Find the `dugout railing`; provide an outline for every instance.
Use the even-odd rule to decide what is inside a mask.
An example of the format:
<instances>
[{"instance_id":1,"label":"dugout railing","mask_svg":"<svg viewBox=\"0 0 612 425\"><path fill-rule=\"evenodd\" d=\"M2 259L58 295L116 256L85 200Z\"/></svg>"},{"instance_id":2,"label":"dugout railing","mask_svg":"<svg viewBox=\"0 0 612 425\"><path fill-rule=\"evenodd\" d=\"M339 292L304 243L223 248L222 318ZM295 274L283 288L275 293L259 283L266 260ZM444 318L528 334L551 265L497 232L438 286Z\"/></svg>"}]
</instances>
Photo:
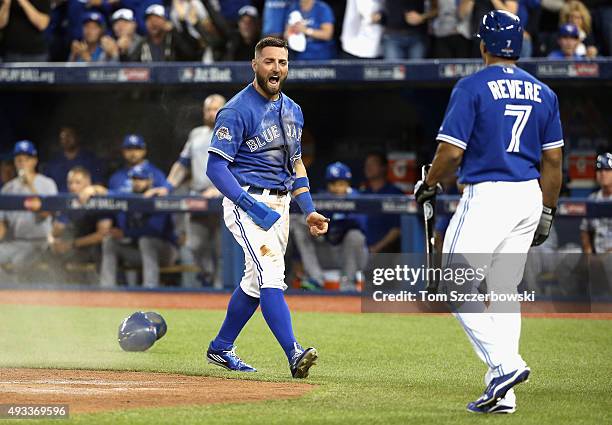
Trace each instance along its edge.
<instances>
[{"instance_id":1,"label":"dugout railing","mask_svg":"<svg viewBox=\"0 0 612 425\"><path fill-rule=\"evenodd\" d=\"M205 199L201 197L177 196L146 198L134 195L92 197L86 204L81 204L75 196L66 194L50 196L16 195L0 195L0 210L14 210L61 211L81 210L108 213L124 211L139 212L158 212L203 214L218 213L222 212L221 199ZM328 215L335 212L368 214L401 215L401 241L402 253L422 253L424 249L423 219L413 196L396 196L362 195L343 198L319 195L313 195L314 201L318 211ZM562 198L559 202L557 213L558 221L565 219L575 219L574 227L578 228L580 218L612 217L612 201L599 201L583 198ZM226 228L222 225L223 280L227 286L237 285L243 272L244 262L242 251ZM459 201L459 197L440 195L437 204L437 214L454 214ZM293 202L291 211L300 214L299 209Z\"/></svg>"}]
</instances>

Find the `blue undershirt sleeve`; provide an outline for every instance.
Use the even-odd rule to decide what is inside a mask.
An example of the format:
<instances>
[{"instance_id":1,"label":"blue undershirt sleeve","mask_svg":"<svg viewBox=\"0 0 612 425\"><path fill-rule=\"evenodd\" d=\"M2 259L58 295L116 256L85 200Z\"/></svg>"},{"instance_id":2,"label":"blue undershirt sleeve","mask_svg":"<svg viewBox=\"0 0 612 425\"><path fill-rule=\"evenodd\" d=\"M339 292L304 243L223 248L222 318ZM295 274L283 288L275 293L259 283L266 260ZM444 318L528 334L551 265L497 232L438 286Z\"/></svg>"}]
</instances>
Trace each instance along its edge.
<instances>
[{"instance_id":1,"label":"blue undershirt sleeve","mask_svg":"<svg viewBox=\"0 0 612 425\"><path fill-rule=\"evenodd\" d=\"M222 194L236 204L239 197L244 191L234 176L230 171L228 167L230 163L229 161L218 154L211 152L208 160L206 173L211 181Z\"/></svg>"}]
</instances>

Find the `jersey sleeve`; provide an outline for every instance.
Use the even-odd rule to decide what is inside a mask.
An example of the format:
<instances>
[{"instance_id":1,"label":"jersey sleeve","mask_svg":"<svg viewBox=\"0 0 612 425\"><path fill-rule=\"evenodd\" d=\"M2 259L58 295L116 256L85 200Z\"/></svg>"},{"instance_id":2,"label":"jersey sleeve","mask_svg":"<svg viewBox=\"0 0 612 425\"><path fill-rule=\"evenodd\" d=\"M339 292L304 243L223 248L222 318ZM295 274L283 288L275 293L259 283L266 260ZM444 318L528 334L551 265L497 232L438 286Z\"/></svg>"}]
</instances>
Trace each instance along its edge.
<instances>
[{"instance_id":1,"label":"jersey sleeve","mask_svg":"<svg viewBox=\"0 0 612 425\"><path fill-rule=\"evenodd\" d=\"M436 138L437 140L451 144L465 150L467 147L468 142L473 129L476 112L476 107L473 95L466 90L460 87L455 87L452 93L443 121Z\"/></svg>"},{"instance_id":2,"label":"jersey sleeve","mask_svg":"<svg viewBox=\"0 0 612 425\"><path fill-rule=\"evenodd\" d=\"M222 109L217 116L210 147L208 151L218 154L232 163L244 139L245 127L243 119L237 111L233 109Z\"/></svg>"},{"instance_id":3,"label":"jersey sleeve","mask_svg":"<svg viewBox=\"0 0 612 425\"><path fill-rule=\"evenodd\" d=\"M321 7L321 12L319 25L328 23L333 24L335 23L335 17L332 10L328 5L320 3L323 7Z\"/></svg>"},{"instance_id":4,"label":"jersey sleeve","mask_svg":"<svg viewBox=\"0 0 612 425\"><path fill-rule=\"evenodd\" d=\"M550 115L544 131L542 149L543 150L553 149L562 147L564 144L560 116L558 101L557 96L552 92L552 107Z\"/></svg>"}]
</instances>

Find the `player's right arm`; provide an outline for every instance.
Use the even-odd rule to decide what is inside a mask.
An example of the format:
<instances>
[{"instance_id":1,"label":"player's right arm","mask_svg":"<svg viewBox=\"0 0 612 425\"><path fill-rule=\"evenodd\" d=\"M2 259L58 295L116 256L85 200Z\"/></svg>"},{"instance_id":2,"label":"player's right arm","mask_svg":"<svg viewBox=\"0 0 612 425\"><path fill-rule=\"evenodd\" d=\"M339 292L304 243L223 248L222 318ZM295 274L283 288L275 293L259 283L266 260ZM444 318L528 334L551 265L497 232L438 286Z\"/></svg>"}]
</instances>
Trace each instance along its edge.
<instances>
[{"instance_id":1,"label":"player's right arm","mask_svg":"<svg viewBox=\"0 0 612 425\"><path fill-rule=\"evenodd\" d=\"M419 181L415 186L415 199L421 204L434 198L438 190L438 184L446 177L456 172L462 161L464 150L467 148L474 124L476 113L476 102L471 91L463 87L462 80L455 87L451 95L443 121L436 138L439 142L432 164L425 181Z\"/></svg>"},{"instance_id":2,"label":"player's right arm","mask_svg":"<svg viewBox=\"0 0 612 425\"><path fill-rule=\"evenodd\" d=\"M245 128L243 120L238 111L231 109L222 109L217 115L211 143L209 150L210 155L208 160L206 174L221 193L245 211L250 218L260 227L265 230L269 230L280 217L281 215L262 202L258 201L243 189L236 178L229 169L230 163L234 161L245 135Z\"/></svg>"}]
</instances>

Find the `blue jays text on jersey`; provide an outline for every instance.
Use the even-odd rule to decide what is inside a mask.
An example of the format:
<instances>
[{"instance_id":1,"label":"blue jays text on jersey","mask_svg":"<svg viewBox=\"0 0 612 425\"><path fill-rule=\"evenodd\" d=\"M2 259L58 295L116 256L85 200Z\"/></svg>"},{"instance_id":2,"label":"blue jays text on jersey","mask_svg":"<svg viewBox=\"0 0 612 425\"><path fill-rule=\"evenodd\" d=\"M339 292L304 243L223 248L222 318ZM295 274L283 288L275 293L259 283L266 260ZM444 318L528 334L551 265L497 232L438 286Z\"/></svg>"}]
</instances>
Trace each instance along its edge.
<instances>
[{"instance_id":1,"label":"blue jays text on jersey","mask_svg":"<svg viewBox=\"0 0 612 425\"><path fill-rule=\"evenodd\" d=\"M229 169L240 185L248 185L270 189L291 190L294 178L293 163L301 157L301 138L304 119L301 109L293 100L281 93L278 100L270 101L258 93L253 84L250 84L230 100L218 113L209 151L221 156L230 162Z\"/></svg>"},{"instance_id":2,"label":"blue jays text on jersey","mask_svg":"<svg viewBox=\"0 0 612 425\"><path fill-rule=\"evenodd\" d=\"M465 150L458 177L461 183L472 184L488 181L525 181L539 178L538 168L543 150L558 148L564 145L557 98L555 94L549 87L518 67L491 65L470 76L461 79L454 88L437 140L449 143Z\"/></svg>"}]
</instances>

